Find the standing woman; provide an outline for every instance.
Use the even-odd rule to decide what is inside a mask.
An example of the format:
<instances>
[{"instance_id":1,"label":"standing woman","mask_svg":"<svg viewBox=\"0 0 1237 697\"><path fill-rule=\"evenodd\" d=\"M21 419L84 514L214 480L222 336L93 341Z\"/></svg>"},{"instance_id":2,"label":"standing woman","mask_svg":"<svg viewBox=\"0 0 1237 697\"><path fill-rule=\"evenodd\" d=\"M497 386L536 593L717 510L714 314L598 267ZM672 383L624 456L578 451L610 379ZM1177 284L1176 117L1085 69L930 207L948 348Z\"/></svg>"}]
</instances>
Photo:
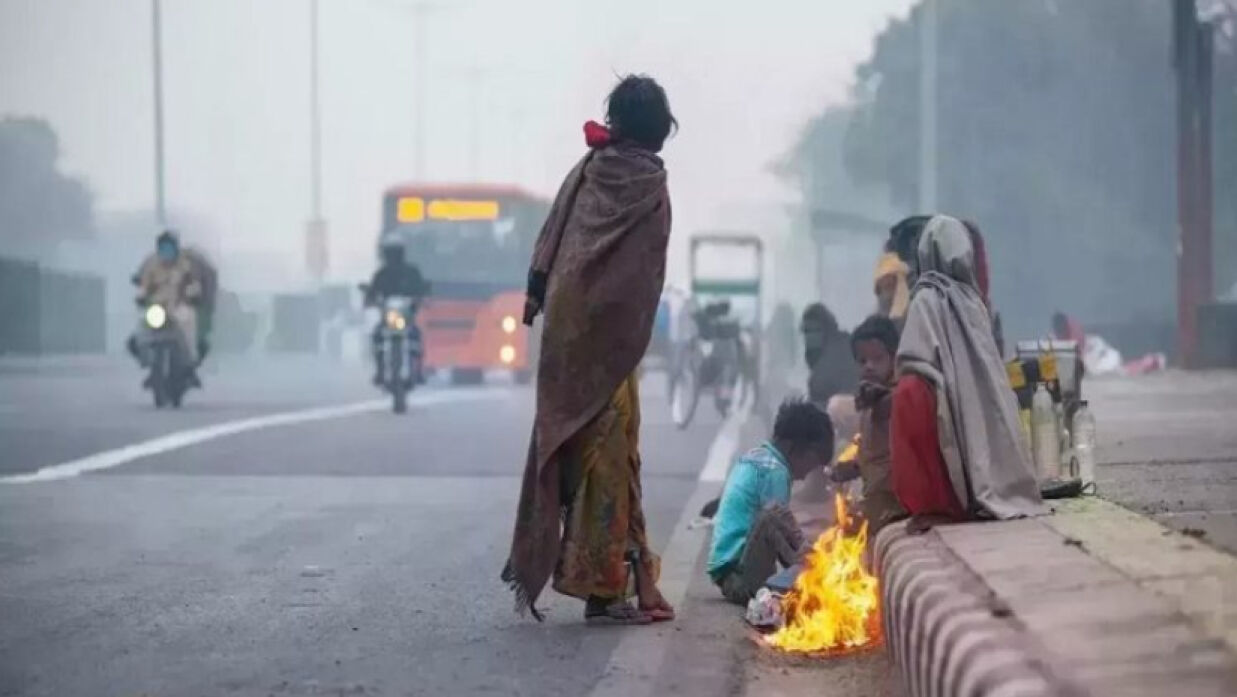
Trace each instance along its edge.
<instances>
[{"instance_id":1,"label":"standing woman","mask_svg":"<svg viewBox=\"0 0 1237 697\"><path fill-rule=\"evenodd\" d=\"M658 152L676 124L663 88L650 77L625 76L608 96L606 126L589 121L584 130L589 151L565 178L535 246L528 283L524 323L545 311L537 385L536 411L510 554L501 578L515 591L517 608L544 619L534 604L550 577L557 592L586 601L585 621L595 624L640 624L673 619L675 613L657 588L661 560L649 550L642 510L638 436L640 421L637 368L649 342L663 282L671 218L665 168ZM632 584L639 598L637 607L627 602Z\"/></svg>"}]
</instances>

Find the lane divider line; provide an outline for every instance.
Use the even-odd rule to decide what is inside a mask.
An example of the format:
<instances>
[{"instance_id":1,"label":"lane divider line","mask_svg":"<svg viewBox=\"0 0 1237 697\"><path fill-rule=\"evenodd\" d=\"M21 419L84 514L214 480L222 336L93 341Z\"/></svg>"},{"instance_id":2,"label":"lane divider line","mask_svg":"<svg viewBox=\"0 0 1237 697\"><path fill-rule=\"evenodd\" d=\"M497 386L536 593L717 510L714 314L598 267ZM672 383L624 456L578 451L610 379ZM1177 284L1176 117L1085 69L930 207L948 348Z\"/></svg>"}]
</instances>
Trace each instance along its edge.
<instances>
[{"instance_id":1,"label":"lane divider line","mask_svg":"<svg viewBox=\"0 0 1237 697\"><path fill-rule=\"evenodd\" d=\"M321 407L271 414L184 430L62 463L43 467L33 472L0 476L0 484L19 484L62 480L78 476L84 473L108 469L137 460L221 438L251 431L346 417L385 410L391 406L388 399L378 399L333 406ZM415 393L409 397L408 406L425 406L492 399L504 393L499 389L484 388L473 390L459 390Z\"/></svg>"},{"instance_id":2,"label":"lane divider line","mask_svg":"<svg viewBox=\"0 0 1237 697\"><path fill-rule=\"evenodd\" d=\"M749 399L739 405L724 421L710 446L704 466L699 475L699 481L713 483L724 482L732 460L739 446L739 439L744 425L750 417L753 410L753 400Z\"/></svg>"}]
</instances>

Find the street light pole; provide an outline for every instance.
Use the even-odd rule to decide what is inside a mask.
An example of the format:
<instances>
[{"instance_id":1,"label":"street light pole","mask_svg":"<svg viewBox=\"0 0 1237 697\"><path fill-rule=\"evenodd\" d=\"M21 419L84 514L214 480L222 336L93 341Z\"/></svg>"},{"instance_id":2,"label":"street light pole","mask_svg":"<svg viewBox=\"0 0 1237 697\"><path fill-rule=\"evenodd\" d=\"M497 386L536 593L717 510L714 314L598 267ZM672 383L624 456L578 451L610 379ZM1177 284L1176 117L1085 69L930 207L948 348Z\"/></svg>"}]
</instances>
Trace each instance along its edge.
<instances>
[{"instance_id":1,"label":"street light pole","mask_svg":"<svg viewBox=\"0 0 1237 697\"><path fill-rule=\"evenodd\" d=\"M414 45L414 83L413 87L414 105L414 145L413 162L414 176L419 180L425 180L426 152L427 113L426 86L429 72L426 68L427 40L426 28L428 15L446 8L444 4L430 0L416 0L415 2L402 6L412 12L414 23L413 33ZM460 5L455 4L452 9L459 9Z\"/></svg>"},{"instance_id":2,"label":"street light pole","mask_svg":"<svg viewBox=\"0 0 1237 697\"><path fill-rule=\"evenodd\" d=\"M418 181L424 181L425 171L425 150L426 146L425 135L426 130L425 83L428 73L425 67L426 45L425 19L430 5L419 1L413 6L414 20L414 129L414 175Z\"/></svg>"},{"instance_id":3,"label":"street light pole","mask_svg":"<svg viewBox=\"0 0 1237 697\"><path fill-rule=\"evenodd\" d=\"M923 14L920 27L920 92L919 121L920 125L919 180L919 207L921 213L932 214L937 209L937 96L938 68L937 64L938 14L938 0L923 0Z\"/></svg>"},{"instance_id":4,"label":"street light pole","mask_svg":"<svg viewBox=\"0 0 1237 697\"><path fill-rule=\"evenodd\" d=\"M164 128L163 107L161 7L161 0L151 0L153 77L154 125L155 192L156 216L158 225L162 228L167 226L165 195Z\"/></svg>"},{"instance_id":5,"label":"street light pole","mask_svg":"<svg viewBox=\"0 0 1237 697\"><path fill-rule=\"evenodd\" d=\"M321 166L321 135L319 81L319 0L311 0L310 9L310 140L311 162L311 220L322 220L321 201L322 177Z\"/></svg>"},{"instance_id":6,"label":"street light pole","mask_svg":"<svg viewBox=\"0 0 1237 697\"><path fill-rule=\"evenodd\" d=\"M482 100L487 72L481 68L473 67L466 71L466 78L469 83L470 94L469 117L469 174L471 179L475 181L480 177L481 153L482 147L481 138Z\"/></svg>"},{"instance_id":7,"label":"street light pole","mask_svg":"<svg viewBox=\"0 0 1237 697\"><path fill-rule=\"evenodd\" d=\"M311 204L310 219L306 226L306 265L312 280L321 284L329 265L327 226L322 214L321 117L319 83L319 0L310 0L309 15L309 68L310 74L309 107L310 141L310 188Z\"/></svg>"}]
</instances>

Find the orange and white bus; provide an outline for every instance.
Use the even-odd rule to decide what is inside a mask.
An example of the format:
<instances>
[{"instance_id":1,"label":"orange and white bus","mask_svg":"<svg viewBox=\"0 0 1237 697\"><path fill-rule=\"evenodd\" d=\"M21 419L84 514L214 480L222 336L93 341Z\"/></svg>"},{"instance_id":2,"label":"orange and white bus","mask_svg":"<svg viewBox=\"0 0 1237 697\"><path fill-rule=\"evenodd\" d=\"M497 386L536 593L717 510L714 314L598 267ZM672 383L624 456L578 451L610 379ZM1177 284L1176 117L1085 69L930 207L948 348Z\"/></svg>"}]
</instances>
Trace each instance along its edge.
<instances>
[{"instance_id":1,"label":"orange and white bus","mask_svg":"<svg viewBox=\"0 0 1237 697\"><path fill-rule=\"evenodd\" d=\"M489 369L509 369L519 382L527 381L535 367L535 341L521 321L527 272L533 245L548 212L549 202L516 187L485 185L401 185L386 190L383 205L383 228L378 239L396 235L403 240L408 261L416 265L432 287L418 317L425 349L424 366L432 371L449 371L454 383L480 382Z\"/></svg>"}]
</instances>

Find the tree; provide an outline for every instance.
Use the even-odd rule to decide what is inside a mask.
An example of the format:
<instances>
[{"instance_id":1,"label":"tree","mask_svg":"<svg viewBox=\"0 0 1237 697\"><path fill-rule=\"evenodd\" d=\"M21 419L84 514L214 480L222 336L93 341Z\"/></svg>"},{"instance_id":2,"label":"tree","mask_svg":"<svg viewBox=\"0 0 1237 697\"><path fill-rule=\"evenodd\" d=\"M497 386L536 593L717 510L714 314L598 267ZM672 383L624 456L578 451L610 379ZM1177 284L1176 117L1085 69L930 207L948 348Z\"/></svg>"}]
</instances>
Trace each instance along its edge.
<instances>
[{"instance_id":1,"label":"tree","mask_svg":"<svg viewBox=\"0 0 1237 697\"><path fill-rule=\"evenodd\" d=\"M997 299L1017 337L1041 333L1051 311L1059 307L1089 320L1170 322L1175 306L1175 119L1170 4L1161 0L1016 1L938 0L938 209L978 221L989 240ZM855 107L845 142L846 171L859 183L885 185L899 209L913 213L918 194L920 5L906 19L893 21L876 39L871 58L856 70ZM1237 205L1223 192L1237 190L1232 164L1237 158L1237 138L1232 137L1237 72L1230 51L1218 50L1216 69L1216 200L1219 208ZM1232 234L1237 212L1216 210L1217 238Z\"/></svg>"},{"instance_id":2,"label":"tree","mask_svg":"<svg viewBox=\"0 0 1237 697\"><path fill-rule=\"evenodd\" d=\"M64 240L89 238L94 235L93 196L83 182L62 173L58 166L60 153L58 137L45 119L6 117L0 121L0 237L5 249L42 250Z\"/></svg>"}]
</instances>

